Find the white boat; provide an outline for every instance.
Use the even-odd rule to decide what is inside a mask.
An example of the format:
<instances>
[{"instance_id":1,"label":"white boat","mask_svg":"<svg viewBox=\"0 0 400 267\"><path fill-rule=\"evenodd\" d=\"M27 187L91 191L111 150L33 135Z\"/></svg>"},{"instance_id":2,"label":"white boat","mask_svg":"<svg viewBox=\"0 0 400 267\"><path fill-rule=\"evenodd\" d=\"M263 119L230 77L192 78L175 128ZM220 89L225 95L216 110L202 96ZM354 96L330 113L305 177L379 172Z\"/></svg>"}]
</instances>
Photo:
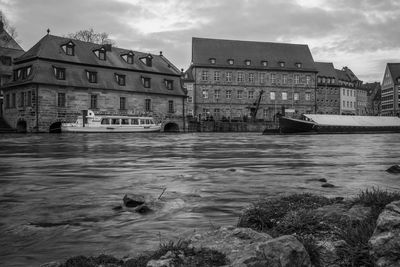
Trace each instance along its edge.
<instances>
[{"instance_id":1,"label":"white boat","mask_svg":"<svg viewBox=\"0 0 400 267\"><path fill-rule=\"evenodd\" d=\"M62 123L61 128L61 132L157 132L161 130L161 123L156 123L152 117L137 116L121 115L96 115L92 110L84 111L82 116L78 116L76 122L72 123Z\"/></svg>"}]
</instances>

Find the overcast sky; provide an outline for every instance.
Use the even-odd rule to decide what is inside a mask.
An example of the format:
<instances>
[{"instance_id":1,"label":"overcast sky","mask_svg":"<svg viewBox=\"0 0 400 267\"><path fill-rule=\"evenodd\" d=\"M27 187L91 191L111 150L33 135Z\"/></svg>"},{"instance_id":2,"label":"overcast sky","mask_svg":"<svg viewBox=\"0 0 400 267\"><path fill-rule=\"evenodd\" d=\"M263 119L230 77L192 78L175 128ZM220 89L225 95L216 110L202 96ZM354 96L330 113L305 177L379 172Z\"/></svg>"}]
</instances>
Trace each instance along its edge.
<instances>
[{"instance_id":1,"label":"overcast sky","mask_svg":"<svg viewBox=\"0 0 400 267\"><path fill-rule=\"evenodd\" d=\"M63 0L0 0L0 8L17 31L19 43L25 50L29 49L46 34L47 27L51 29L51 34L61 36L83 29L93 28L100 32L107 32L119 47L146 52L156 53L160 51L179 68L188 68L191 60L191 37L200 37L241 40L308 44L315 61L332 62L338 70L347 65L364 82L381 81L386 62L400 62L400 1L396 0L271 0Z\"/></svg>"}]
</instances>

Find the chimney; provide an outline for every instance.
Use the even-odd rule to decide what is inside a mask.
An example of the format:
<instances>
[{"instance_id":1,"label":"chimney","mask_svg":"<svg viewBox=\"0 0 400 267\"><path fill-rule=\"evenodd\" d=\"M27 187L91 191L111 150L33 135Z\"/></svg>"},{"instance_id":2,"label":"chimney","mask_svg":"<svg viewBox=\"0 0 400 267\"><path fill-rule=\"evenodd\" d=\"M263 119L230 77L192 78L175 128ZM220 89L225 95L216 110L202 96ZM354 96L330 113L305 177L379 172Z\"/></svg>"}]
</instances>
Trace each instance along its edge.
<instances>
[{"instance_id":1,"label":"chimney","mask_svg":"<svg viewBox=\"0 0 400 267\"><path fill-rule=\"evenodd\" d=\"M163 52L162 51L159 52L161 57L162 55L163 57Z\"/></svg>"},{"instance_id":2,"label":"chimney","mask_svg":"<svg viewBox=\"0 0 400 267\"><path fill-rule=\"evenodd\" d=\"M103 46L106 51L111 51L112 47L112 45L110 44L104 44Z\"/></svg>"}]
</instances>

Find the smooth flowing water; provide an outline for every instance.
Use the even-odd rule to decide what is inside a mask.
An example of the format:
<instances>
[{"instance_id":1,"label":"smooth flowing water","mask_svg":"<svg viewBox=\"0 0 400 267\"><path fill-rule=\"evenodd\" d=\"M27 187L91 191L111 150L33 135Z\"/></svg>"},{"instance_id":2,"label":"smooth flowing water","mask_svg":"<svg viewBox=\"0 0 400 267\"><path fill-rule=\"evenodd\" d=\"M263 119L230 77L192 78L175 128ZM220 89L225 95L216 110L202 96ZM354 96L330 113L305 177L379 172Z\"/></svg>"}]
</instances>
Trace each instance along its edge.
<instances>
[{"instance_id":1,"label":"smooth flowing water","mask_svg":"<svg viewBox=\"0 0 400 267\"><path fill-rule=\"evenodd\" d=\"M43 263L55 260L62 260L75 255L95 255L107 253L120 257L133 256L140 252L157 248L158 244L179 237L181 233L202 230L218 226L235 225L242 210L260 197L271 197L284 194L309 192L332 196L352 196L364 188L377 187L390 190L400 190L400 177L384 172L389 166L400 163L400 134L364 135L317 135L265 136L255 133L200 133L175 135L158 133L154 134L44 134L30 135L0 134L0 266L38 266ZM155 212L147 215L141 215L128 209L112 210L121 203L125 193L141 194L157 199L165 187L165 192L155 207ZM325 178L337 187L323 188L314 178Z\"/></svg>"}]
</instances>

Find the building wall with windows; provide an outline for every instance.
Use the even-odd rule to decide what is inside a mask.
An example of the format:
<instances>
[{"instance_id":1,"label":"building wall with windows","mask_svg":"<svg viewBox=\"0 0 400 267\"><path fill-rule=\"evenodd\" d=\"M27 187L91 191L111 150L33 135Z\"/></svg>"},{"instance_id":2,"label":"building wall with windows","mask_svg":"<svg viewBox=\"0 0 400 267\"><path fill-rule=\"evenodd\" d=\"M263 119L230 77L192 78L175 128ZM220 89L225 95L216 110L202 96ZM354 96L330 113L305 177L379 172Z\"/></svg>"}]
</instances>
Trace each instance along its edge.
<instances>
[{"instance_id":1,"label":"building wall with windows","mask_svg":"<svg viewBox=\"0 0 400 267\"><path fill-rule=\"evenodd\" d=\"M301 45L270 43L224 40L197 38L193 38L192 49L192 63L191 68L193 72L194 88L194 115L202 119L231 120L245 120L250 118L252 109L258 106L256 118L270 121L276 119L276 115L281 113L283 107L291 113L315 113L315 93L316 71L310 51L306 45Z\"/></svg>"},{"instance_id":2,"label":"building wall with windows","mask_svg":"<svg viewBox=\"0 0 400 267\"><path fill-rule=\"evenodd\" d=\"M90 109L97 113L129 114L136 115L148 115L162 121L168 118L183 118L185 96L180 81L180 72L166 59L161 55L153 55L79 41L55 36L47 35L26 53L17 60L14 68L13 81L4 87L4 93L7 101L4 111L4 117L9 124L16 129L22 121L26 126L27 130L33 132L48 132L52 125L62 122L74 121L84 110Z\"/></svg>"},{"instance_id":3,"label":"building wall with windows","mask_svg":"<svg viewBox=\"0 0 400 267\"><path fill-rule=\"evenodd\" d=\"M400 63L387 63L382 83L381 96L381 115L386 116L400 116L400 92L399 94L400 88Z\"/></svg>"},{"instance_id":4,"label":"building wall with windows","mask_svg":"<svg viewBox=\"0 0 400 267\"><path fill-rule=\"evenodd\" d=\"M317 113L322 114L340 114L340 93L341 93L336 72L334 68L333 63L321 62L315 62L318 71L317 78L316 103L317 109Z\"/></svg>"},{"instance_id":5,"label":"building wall with windows","mask_svg":"<svg viewBox=\"0 0 400 267\"><path fill-rule=\"evenodd\" d=\"M362 114L360 114L361 110L365 111L366 103L366 94L359 92L365 90L361 87L362 85L362 81L358 79L354 73L347 67L344 67L340 70L336 69L336 74L338 78L338 83L340 87L340 114L345 115L366 115L365 112Z\"/></svg>"}]
</instances>

